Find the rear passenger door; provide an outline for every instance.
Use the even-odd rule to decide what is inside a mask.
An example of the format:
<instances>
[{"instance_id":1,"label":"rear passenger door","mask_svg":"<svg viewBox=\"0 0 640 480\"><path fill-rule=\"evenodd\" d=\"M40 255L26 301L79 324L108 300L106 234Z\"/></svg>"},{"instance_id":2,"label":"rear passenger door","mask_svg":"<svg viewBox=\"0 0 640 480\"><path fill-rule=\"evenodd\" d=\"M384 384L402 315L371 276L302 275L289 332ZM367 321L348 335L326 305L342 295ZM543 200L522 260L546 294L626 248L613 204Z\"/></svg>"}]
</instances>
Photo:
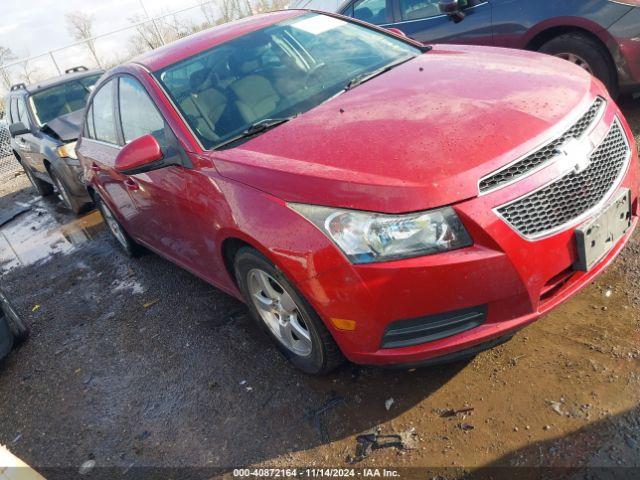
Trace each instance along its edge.
<instances>
[{"instance_id":1,"label":"rear passenger door","mask_svg":"<svg viewBox=\"0 0 640 480\"><path fill-rule=\"evenodd\" d=\"M127 182L128 178L115 170L115 160L121 149L121 143L116 125L116 96L117 78L112 78L100 86L88 105L85 129L77 149L89 170L91 184L130 234L135 235L135 226L133 222L137 213Z\"/></svg>"}]
</instances>

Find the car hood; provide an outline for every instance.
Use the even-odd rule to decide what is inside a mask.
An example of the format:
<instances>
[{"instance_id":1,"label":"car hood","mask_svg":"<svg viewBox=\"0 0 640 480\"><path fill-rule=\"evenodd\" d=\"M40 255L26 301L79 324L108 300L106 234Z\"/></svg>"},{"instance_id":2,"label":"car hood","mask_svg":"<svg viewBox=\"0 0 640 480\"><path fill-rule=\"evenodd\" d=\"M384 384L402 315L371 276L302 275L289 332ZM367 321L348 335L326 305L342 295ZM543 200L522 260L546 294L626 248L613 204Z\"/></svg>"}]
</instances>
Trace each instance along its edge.
<instances>
[{"instance_id":1,"label":"car hood","mask_svg":"<svg viewBox=\"0 0 640 480\"><path fill-rule=\"evenodd\" d=\"M393 213L416 211L454 203L478 195L478 182L481 177L533 149L577 119L582 109L586 111L596 92L603 90L585 72L565 61L535 53L497 48L442 45L325 103L233 149L209 152L220 174L262 190L288 201Z\"/></svg>"},{"instance_id":2,"label":"car hood","mask_svg":"<svg viewBox=\"0 0 640 480\"><path fill-rule=\"evenodd\" d=\"M84 115L84 108L58 117L48 122L42 129L46 131L64 142L69 142L77 139L79 136Z\"/></svg>"}]
</instances>

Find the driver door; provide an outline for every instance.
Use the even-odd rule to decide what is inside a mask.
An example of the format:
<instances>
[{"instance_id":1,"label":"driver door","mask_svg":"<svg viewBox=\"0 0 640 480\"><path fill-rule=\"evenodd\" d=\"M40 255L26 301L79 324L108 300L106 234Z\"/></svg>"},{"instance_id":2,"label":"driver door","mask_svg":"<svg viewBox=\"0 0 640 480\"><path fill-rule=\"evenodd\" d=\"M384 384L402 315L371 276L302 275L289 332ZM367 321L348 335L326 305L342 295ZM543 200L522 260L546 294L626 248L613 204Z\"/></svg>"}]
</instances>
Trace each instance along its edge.
<instances>
[{"instance_id":1,"label":"driver door","mask_svg":"<svg viewBox=\"0 0 640 480\"><path fill-rule=\"evenodd\" d=\"M119 76L118 100L119 126L125 144L150 133L158 142L167 161L175 164L142 173L127 175L131 197L135 205L135 224L136 238L179 265L201 276L216 281L211 275L220 274L220 268L215 263L215 247L209 239L213 237L215 218L210 218L208 204L213 201L211 183L195 169L190 168L191 162L171 129L140 82L131 75Z\"/></svg>"},{"instance_id":2,"label":"driver door","mask_svg":"<svg viewBox=\"0 0 640 480\"><path fill-rule=\"evenodd\" d=\"M440 13L439 0L357 0L342 11L343 14L387 28L392 27L401 30L409 37L423 43L454 43L488 45L493 45L492 6L490 2L485 0L459 0L461 10L464 14L464 18L456 23L451 16Z\"/></svg>"},{"instance_id":3,"label":"driver door","mask_svg":"<svg viewBox=\"0 0 640 480\"><path fill-rule=\"evenodd\" d=\"M392 26L402 30L407 36L423 43L453 43L466 44L493 45L492 6L490 2L482 0L459 0L460 8L465 17L457 22L450 16L439 12L439 0L394 0L394 17L396 21Z\"/></svg>"}]
</instances>

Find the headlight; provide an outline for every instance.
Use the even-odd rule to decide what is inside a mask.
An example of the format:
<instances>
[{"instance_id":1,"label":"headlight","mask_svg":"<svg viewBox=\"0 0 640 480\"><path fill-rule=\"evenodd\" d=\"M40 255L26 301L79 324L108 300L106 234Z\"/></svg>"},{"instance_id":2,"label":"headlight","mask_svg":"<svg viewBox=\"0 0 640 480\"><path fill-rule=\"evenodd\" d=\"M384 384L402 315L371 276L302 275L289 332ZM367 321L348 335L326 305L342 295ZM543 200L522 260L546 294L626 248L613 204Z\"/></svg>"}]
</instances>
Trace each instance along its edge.
<instances>
[{"instance_id":1,"label":"headlight","mask_svg":"<svg viewBox=\"0 0 640 480\"><path fill-rule=\"evenodd\" d=\"M75 159L77 159L76 150L75 152L76 143L78 142L73 141L75 142L68 143L58 147L57 152L60 157L65 157Z\"/></svg>"},{"instance_id":2,"label":"headlight","mask_svg":"<svg viewBox=\"0 0 640 480\"><path fill-rule=\"evenodd\" d=\"M402 215L392 215L300 204L289 204L290 207L308 219L333 240L349 259L353 263L367 263L393 260L437 253L470 246L473 242L451 206L434 210Z\"/></svg>"}]
</instances>

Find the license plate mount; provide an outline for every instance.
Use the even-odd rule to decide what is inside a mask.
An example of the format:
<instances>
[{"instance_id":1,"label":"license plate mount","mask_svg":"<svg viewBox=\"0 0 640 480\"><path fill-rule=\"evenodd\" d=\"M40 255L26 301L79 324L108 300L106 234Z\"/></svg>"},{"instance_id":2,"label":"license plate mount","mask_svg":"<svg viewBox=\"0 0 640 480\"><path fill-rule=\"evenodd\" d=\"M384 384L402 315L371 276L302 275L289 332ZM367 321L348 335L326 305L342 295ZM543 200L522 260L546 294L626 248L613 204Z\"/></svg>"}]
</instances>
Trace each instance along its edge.
<instances>
[{"instance_id":1,"label":"license plate mount","mask_svg":"<svg viewBox=\"0 0 640 480\"><path fill-rule=\"evenodd\" d=\"M631 197L629 188L621 191L615 199L595 218L588 223L576 229L575 235L578 257L573 269L581 271L588 271L607 254L620 239L624 236L631 226Z\"/></svg>"}]
</instances>

